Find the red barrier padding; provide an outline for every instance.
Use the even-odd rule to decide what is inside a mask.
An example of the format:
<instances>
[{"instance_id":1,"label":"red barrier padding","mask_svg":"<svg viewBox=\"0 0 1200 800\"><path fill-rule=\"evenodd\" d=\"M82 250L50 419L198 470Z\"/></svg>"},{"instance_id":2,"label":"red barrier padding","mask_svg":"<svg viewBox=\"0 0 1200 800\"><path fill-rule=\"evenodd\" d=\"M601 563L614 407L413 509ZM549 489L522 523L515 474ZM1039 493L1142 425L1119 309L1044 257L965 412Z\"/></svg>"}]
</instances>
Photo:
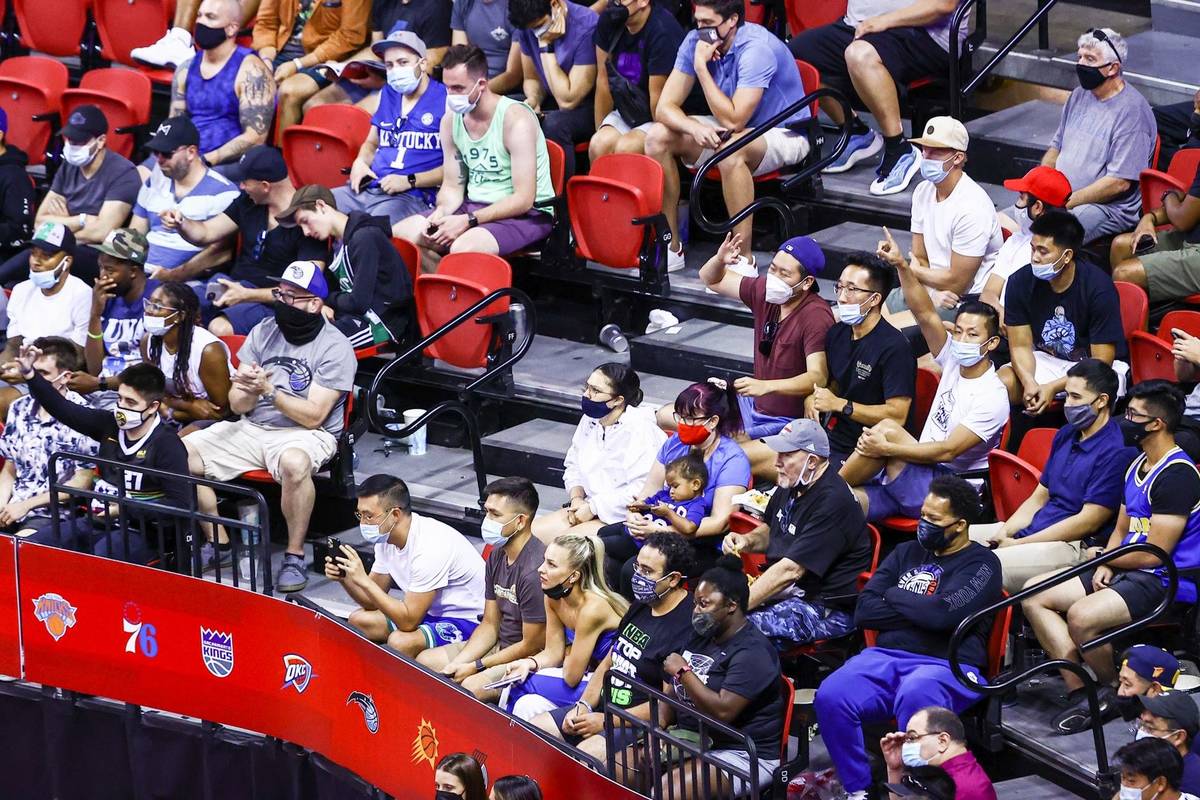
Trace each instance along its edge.
<instances>
[{"instance_id":1,"label":"red barrier padding","mask_svg":"<svg viewBox=\"0 0 1200 800\"><path fill-rule=\"evenodd\" d=\"M387 650L370 643L331 620L282 600L172 573L28 543L19 544L20 601L16 600L12 548L0 545L0 673L21 642L14 638L17 614L3 612L18 607L23 633L26 680L160 709L275 736L319 752L397 798L431 795L434 764L444 755L457 751L482 753L489 775L526 774L537 780L547 798L634 800L640 796L589 770L497 710L441 682Z\"/></svg>"},{"instance_id":2,"label":"red barrier padding","mask_svg":"<svg viewBox=\"0 0 1200 800\"><path fill-rule=\"evenodd\" d=\"M0 537L0 674L16 677L21 676L21 650L18 609L16 557L16 541L10 537Z\"/></svg>"}]
</instances>

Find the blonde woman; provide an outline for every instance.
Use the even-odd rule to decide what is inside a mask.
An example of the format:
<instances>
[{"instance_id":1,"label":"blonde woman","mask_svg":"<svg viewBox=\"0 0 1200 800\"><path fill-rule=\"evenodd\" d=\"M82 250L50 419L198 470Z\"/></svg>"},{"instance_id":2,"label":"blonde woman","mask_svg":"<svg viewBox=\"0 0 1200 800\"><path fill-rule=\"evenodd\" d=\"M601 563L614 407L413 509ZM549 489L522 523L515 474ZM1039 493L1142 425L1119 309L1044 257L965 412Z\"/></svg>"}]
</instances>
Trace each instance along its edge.
<instances>
[{"instance_id":1,"label":"blonde woman","mask_svg":"<svg viewBox=\"0 0 1200 800\"><path fill-rule=\"evenodd\" d=\"M619 622L628 607L627 602L608 587L603 574L604 547L596 537L563 533L547 547L544 560L539 569L540 584L545 596L546 621L545 648L534 656L517 660L506 665L505 679L517 681L506 690L501 702L504 708L525 721L554 708L575 703L583 693L592 672L612 648Z\"/></svg>"}]
</instances>

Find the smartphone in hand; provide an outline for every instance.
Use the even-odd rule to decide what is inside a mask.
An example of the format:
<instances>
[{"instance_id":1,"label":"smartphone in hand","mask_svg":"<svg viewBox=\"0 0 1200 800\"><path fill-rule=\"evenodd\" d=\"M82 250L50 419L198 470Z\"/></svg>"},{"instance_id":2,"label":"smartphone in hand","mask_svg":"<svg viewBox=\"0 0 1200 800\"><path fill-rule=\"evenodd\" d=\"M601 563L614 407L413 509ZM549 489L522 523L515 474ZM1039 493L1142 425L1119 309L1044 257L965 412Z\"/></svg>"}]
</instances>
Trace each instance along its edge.
<instances>
[{"instance_id":1,"label":"smartphone in hand","mask_svg":"<svg viewBox=\"0 0 1200 800\"><path fill-rule=\"evenodd\" d=\"M1141 255L1153 250L1156 246L1154 239L1149 236L1141 236L1135 244L1134 251L1134 255Z\"/></svg>"},{"instance_id":2,"label":"smartphone in hand","mask_svg":"<svg viewBox=\"0 0 1200 800\"><path fill-rule=\"evenodd\" d=\"M716 44L720 39L719 35L715 27L707 27L698 29L698 34L700 39L710 44Z\"/></svg>"},{"instance_id":3,"label":"smartphone in hand","mask_svg":"<svg viewBox=\"0 0 1200 800\"><path fill-rule=\"evenodd\" d=\"M327 542L328 550L329 548L330 557L335 559L342 555L341 549L342 543L340 539L336 537L330 537ZM338 573L339 577L345 577L346 573L344 568L337 566L335 560L335 566Z\"/></svg>"}]
</instances>

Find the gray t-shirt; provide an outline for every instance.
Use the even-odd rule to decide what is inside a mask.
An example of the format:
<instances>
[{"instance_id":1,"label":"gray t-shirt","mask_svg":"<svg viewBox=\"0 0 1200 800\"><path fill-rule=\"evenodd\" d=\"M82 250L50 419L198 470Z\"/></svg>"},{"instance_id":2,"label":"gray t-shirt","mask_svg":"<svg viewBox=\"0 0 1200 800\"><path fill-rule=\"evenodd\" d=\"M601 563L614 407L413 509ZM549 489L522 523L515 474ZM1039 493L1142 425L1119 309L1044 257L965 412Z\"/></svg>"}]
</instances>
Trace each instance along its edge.
<instances>
[{"instance_id":1,"label":"gray t-shirt","mask_svg":"<svg viewBox=\"0 0 1200 800\"><path fill-rule=\"evenodd\" d=\"M541 589L538 570L545 556L545 543L531 536L513 563L509 564L506 554L502 546L493 547L485 567L485 600L495 600L500 611L499 646L501 650L523 639L522 623L540 624L546 621L544 594Z\"/></svg>"},{"instance_id":2,"label":"gray t-shirt","mask_svg":"<svg viewBox=\"0 0 1200 800\"><path fill-rule=\"evenodd\" d=\"M302 345L294 345L286 341L274 319L266 319L253 328L237 354L241 363L256 363L271 372L274 385L281 391L306 399L313 382L334 391L346 393L352 390L357 364L353 349L347 337L327 322L314 340ZM296 427L297 423L286 416L271 403L261 399L247 417L250 421L260 425L278 427ZM335 437L343 430L344 405L347 399L343 394L320 427Z\"/></svg>"},{"instance_id":3,"label":"gray t-shirt","mask_svg":"<svg viewBox=\"0 0 1200 800\"><path fill-rule=\"evenodd\" d=\"M64 196L70 215L83 213L94 215L99 213L105 201L119 201L133 205L137 198L141 182L135 166L127 159L111 151L106 151L104 158L96 172L89 178L85 177L82 169L64 162L57 172L51 185L51 191Z\"/></svg>"},{"instance_id":4,"label":"gray t-shirt","mask_svg":"<svg viewBox=\"0 0 1200 800\"><path fill-rule=\"evenodd\" d=\"M1104 101L1099 100L1092 92L1081 88L1074 89L1066 102L1051 146L1060 151L1055 167L1066 175L1073 190L1079 190L1106 176L1124 179L1132 183L1132 188L1126 196L1105 204L1120 209L1135 219L1140 215L1141 200L1138 185L1140 172L1149 166L1157 130L1156 122L1149 104L1135 88L1127 83L1120 92Z\"/></svg>"},{"instance_id":5,"label":"gray t-shirt","mask_svg":"<svg viewBox=\"0 0 1200 800\"><path fill-rule=\"evenodd\" d=\"M487 57L489 78L504 73L512 42L512 26L507 17L508 0L453 0L451 20L451 29L465 32L469 42L481 48Z\"/></svg>"},{"instance_id":6,"label":"gray t-shirt","mask_svg":"<svg viewBox=\"0 0 1200 800\"><path fill-rule=\"evenodd\" d=\"M849 0L846 14L843 21L851 27L856 27L859 23L868 18L892 12L912 5L913 0ZM927 33L935 40L942 49L949 51L949 31L952 13L940 17L924 27ZM959 33L960 42L965 41L971 25L964 23Z\"/></svg>"}]
</instances>

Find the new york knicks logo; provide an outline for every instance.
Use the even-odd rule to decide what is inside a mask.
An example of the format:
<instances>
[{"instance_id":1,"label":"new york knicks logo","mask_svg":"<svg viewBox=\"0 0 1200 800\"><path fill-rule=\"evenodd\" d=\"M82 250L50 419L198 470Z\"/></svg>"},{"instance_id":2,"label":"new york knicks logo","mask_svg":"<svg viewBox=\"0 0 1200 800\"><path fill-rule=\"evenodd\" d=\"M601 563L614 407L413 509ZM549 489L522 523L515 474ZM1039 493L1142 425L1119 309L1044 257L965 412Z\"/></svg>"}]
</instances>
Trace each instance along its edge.
<instances>
[{"instance_id":1,"label":"new york knicks logo","mask_svg":"<svg viewBox=\"0 0 1200 800\"><path fill-rule=\"evenodd\" d=\"M42 622L54 640L58 641L66 634L67 630L76 624L76 607L72 606L67 600L57 593L46 593L32 600L35 606L35 618Z\"/></svg>"},{"instance_id":2,"label":"new york knicks logo","mask_svg":"<svg viewBox=\"0 0 1200 800\"><path fill-rule=\"evenodd\" d=\"M418 727L418 731L413 743L412 760L413 764L427 762L431 768L434 768L437 761L439 744L435 730L431 723L422 718Z\"/></svg>"},{"instance_id":3,"label":"new york knicks logo","mask_svg":"<svg viewBox=\"0 0 1200 800\"><path fill-rule=\"evenodd\" d=\"M234 666L233 634L212 630L200 626L202 657L204 664L210 673L216 677L221 678L227 677L232 671Z\"/></svg>"},{"instance_id":4,"label":"new york knicks logo","mask_svg":"<svg viewBox=\"0 0 1200 800\"><path fill-rule=\"evenodd\" d=\"M346 702L347 706L351 703L358 705L363 714L364 719L364 723L371 734L375 734L379 728L379 716L372 696L359 691L352 691L349 695Z\"/></svg>"},{"instance_id":5,"label":"new york knicks logo","mask_svg":"<svg viewBox=\"0 0 1200 800\"><path fill-rule=\"evenodd\" d=\"M304 658L297 654L287 654L282 657L286 676L282 688L286 688L290 686L295 689L298 694L304 693L314 675L310 663Z\"/></svg>"}]
</instances>

